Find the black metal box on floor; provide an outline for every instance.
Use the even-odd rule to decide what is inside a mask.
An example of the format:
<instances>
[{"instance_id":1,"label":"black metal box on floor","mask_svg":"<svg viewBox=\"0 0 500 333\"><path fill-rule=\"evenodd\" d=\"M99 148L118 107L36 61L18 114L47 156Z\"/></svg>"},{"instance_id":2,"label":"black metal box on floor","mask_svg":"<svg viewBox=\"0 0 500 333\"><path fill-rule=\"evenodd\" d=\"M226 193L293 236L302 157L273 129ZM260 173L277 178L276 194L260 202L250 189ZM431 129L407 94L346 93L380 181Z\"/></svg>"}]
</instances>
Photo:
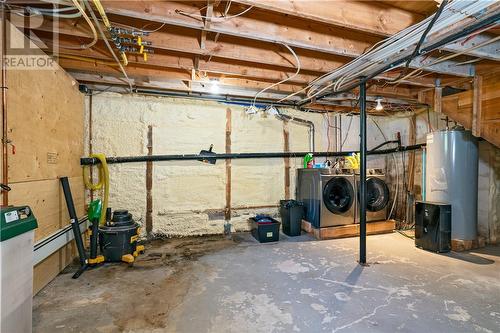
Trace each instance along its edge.
<instances>
[{"instance_id":1,"label":"black metal box on floor","mask_svg":"<svg viewBox=\"0 0 500 333\"><path fill-rule=\"evenodd\" d=\"M425 250L436 252L449 252L451 248L451 205L443 203L421 201L417 201L415 205L415 245Z\"/></svg>"},{"instance_id":2,"label":"black metal box on floor","mask_svg":"<svg viewBox=\"0 0 500 333\"><path fill-rule=\"evenodd\" d=\"M252 234L260 243L273 242L279 241L279 232L280 222L270 217L266 216L257 216L250 219L252 223Z\"/></svg>"}]
</instances>

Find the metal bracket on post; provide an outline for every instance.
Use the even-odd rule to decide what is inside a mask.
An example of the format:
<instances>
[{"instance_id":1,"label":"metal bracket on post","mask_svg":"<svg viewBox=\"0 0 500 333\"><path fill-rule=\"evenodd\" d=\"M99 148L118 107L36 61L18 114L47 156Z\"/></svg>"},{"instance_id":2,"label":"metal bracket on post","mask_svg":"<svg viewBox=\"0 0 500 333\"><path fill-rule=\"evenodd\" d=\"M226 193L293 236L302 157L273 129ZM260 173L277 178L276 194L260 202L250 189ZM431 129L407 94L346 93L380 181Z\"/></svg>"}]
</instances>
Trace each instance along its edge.
<instances>
[{"instance_id":1,"label":"metal bracket on post","mask_svg":"<svg viewBox=\"0 0 500 333\"><path fill-rule=\"evenodd\" d=\"M366 110L366 83L365 78L361 78L361 82L359 87L360 91L359 99L360 117L360 193L360 199L359 197L360 206L359 210L360 214L360 244L359 261L360 265L366 265L366 209L367 205L366 194L366 163L367 149L366 126L367 119Z\"/></svg>"}]
</instances>

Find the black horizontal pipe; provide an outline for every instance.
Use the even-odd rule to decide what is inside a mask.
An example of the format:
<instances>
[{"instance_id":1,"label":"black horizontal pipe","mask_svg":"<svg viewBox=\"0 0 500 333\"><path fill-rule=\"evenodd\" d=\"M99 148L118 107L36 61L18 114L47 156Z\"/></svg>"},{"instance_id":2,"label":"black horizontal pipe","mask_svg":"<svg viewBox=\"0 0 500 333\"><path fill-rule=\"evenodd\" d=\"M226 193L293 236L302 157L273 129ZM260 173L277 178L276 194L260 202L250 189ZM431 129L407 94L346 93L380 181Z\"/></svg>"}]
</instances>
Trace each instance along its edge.
<instances>
[{"instance_id":1,"label":"black horizontal pipe","mask_svg":"<svg viewBox=\"0 0 500 333\"><path fill-rule=\"evenodd\" d=\"M309 153L310 152L276 152L272 153L241 153L219 154L212 155L200 154L157 155L134 156L124 157L106 157L107 164L142 162L155 161L179 161L213 159L248 159L271 158L299 158ZM390 149L369 151L367 155L377 155L388 154L402 151L419 150L427 144L423 143L418 145L404 146ZM342 152L318 152L314 153L314 157L336 157L349 156L359 151L344 151ZM82 165L94 165L100 163L98 159L94 158L81 158L80 163Z\"/></svg>"},{"instance_id":2,"label":"black horizontal pipe","mask_svg":"<svg viewBox=\"0 0 500 333\"><path fill-rule=\"evenodd\" d=\"M386 145L391 144L397 143L399 147L401 143L400 140L389 140L391 141L387 141L382 143L371 149L373 151L374 151Z\"/></svg>"}]
</instances>

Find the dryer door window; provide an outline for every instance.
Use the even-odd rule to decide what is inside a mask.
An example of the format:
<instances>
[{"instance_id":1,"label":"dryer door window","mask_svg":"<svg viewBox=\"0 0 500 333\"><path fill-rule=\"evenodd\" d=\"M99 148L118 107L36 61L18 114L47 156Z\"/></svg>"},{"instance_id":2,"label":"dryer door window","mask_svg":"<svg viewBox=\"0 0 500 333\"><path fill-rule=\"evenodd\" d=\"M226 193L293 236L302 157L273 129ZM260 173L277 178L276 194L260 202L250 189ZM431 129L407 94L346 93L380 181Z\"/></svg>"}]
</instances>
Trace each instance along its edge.
<instances>
[{"instance_id":1,"label":"dryer door window","mask_svg":"<svg viewBox=\"0 0 500 333\"><path fill-rule=\"evenodd\" d=\"M367 188L367 210L371 212L376 212L381 210L385 208L389 201L389 190L387 185L382 179L375 177L368 178L366 184ZM359 187L358 189L358 199L359 197Z\"/></svg>"},{"instance_id":2,"label":"dryer door window","mask_svg":"<svg viewBox=\"0 0 500 333\"><path fill-rule=\"evenodd\" d=\"M354 190L351 182L349 182L346 178L342 177L334 177L328 181L323 190L323 201L328 210L333 213L338 214L347 212L352 206L354 201Z\"/></svg>"}]
</instances>

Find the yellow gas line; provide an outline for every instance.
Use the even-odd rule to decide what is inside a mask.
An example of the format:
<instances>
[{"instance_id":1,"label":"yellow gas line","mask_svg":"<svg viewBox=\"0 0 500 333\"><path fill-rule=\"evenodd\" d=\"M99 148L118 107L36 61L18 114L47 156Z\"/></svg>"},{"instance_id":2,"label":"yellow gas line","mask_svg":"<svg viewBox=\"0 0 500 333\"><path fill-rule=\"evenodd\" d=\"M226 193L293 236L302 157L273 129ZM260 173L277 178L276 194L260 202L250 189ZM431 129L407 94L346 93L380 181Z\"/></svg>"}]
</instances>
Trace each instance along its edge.
<instances>
[{"instance_id":1,"label":"yellow gas line","mask_svg":"<svg viewBox=\"0 0 500 333\"><path fill-rule=\"evenodd\" d=\"M105 11L104 8L101 3L100 0L93 0L93 2L100 15L102 19L104 24L109 31L112 27ZM123 66L127 66L128 64L128 59L125 53L126 52L120 51Z\"/></svg>"},{"instance_id":2,"label":"yellow gas line","mask_svg":"<svg viewBox=\"0 0 500 333\"><path fill-rule=\"evenodd\" d=\"M87 57L86 57L71 55L60 54L56 56L59 58L68 59L69 59L82 61L91 63L102 64L104 65L117 67L119 65L115 62L114 61L110 61L95 59Z\"/></svg>"}]
</instances>

